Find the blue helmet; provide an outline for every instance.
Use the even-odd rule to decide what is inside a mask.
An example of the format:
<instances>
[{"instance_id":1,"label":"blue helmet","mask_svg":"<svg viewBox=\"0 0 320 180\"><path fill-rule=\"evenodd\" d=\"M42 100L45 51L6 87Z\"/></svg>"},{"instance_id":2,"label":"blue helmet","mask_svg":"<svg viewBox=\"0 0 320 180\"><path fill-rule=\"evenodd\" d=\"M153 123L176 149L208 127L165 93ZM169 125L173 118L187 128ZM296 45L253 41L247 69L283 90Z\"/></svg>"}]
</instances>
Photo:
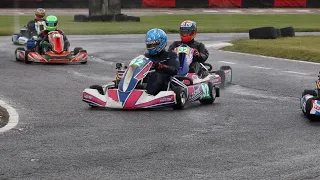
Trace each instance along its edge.
<instances>
[{"instance_id":1,"label":"blue helmet","mask_svg":"<svg viewBox=\"0 0 320 180\"><path fill-rule=\"evenodd\" d=\"M146 45L149 55L155 55L164 50L167 44L167 36L165 32L161 29L156 28L149 30L146 35L145 40Z\"/></svg>"}]
</instances>

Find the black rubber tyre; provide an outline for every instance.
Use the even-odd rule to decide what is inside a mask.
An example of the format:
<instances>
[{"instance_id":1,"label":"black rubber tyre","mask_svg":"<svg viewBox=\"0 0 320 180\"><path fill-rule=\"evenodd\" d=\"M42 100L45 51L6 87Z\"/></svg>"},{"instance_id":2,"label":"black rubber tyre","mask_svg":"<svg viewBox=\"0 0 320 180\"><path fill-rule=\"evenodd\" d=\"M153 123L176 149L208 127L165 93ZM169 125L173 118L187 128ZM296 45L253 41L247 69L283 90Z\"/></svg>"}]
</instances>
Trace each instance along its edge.
<instances>
[{"instance_id":1,"label":"black rubber tyre","mask_svg":"<svg viewBox=\"0 0 320 180\"><path fill-rule=\"evenodd\" d=\"M25 52L25 56L24 63L27 64L31 64L32 62L28 60L28 55L30 51L31 50L26 50Z\"/></svg>"},{"instance_id":2,"label":"black rubber tyre","mask_svg":"<svg viewBox=\"0 0 320 180\"><path fill-rule=\"evenodd\" d=\"M79 51L84 49L81 47L75 47L73 53L74 51L74 55L79 54L77 53L81 52Z\"/></svg>"},{"instance_id":3,"label":"black rubber tyre","mask_svg":"<svg viewBox=\"0 0 320 180\"><path fill-rule=\"evenodd\" d=\"M227 70L231 70L231 78L229 83L233 82L232 81L232 77L233 79L232 74L233 76L232 69L230 66L222 66L221 65L220 70L224 71Z\"/></svg>"},{"instance_id":4,"label":"black rubber tyre","mask_svg":"<svg viewBox=\"0 0 320 180\"><path fill-rule=\"evenodd\" d=\"M105 94L101 85L93 85L88 88L92 89L96 89L101 95L105 95Z\"/></svg>"},{"instance_id":5,"label":"black rubber tyre","mask_svg":"<svg viewBox=\"0 0 320 180\"><path fill-rule=\"evenodd\" d=\"M284 27L286 28L282 28L280 29L282 37L295 37L295 31L293 27Z\"/></svg>"},{"instance_id":6,"label":"black rubber tyre","mask_svg":"<svg viewBox=\"0 0 320 180\"><path fill-rule=\"evenodd\" d=\"M317 96L317 92L314 90L304 90L302 94L302 97L308 94L316 97Z\"/></svg>"},{"instance_id":7,"label":"black rubber tyre","mask_svg":"<svg viewBox=\"0 0 320 180\"><path fill-rule=\"evenodd\" d=\"M215 102L216 94L216 90L211 82L208 82L209 91L210 99L201 99L199 100L201 104L206 104L204 105L209 104L213 104L214 100Z\"/></svg>"},{"instance_id":8,"label":"black rubber tyre","mask_svg":"<svg viewBox=\"0 0 320 180\"><path fill-rule=\"evenodd\" d=\"M280 29L276 29L277 35L277 37L282 37L281 30Z\"/></svg>"},{"instance_id":9,"label":"black rubber tyre","mask_svg":"<svg viewBox=\"0 0 320 180\"><path fill-rule=\"evenodd\" d=\"M86 15L81 14L77 14L75 15L74 16L74 21L77 22L87 22L88 20L88 16Z\"/></svg>"},{"instance_id":10,"label":"black rubber tyre","mask_svg":"<svg viewBox=\"0 0 320 180\"><path fill-rule=\"evenodd\" d=\"M272 27L263 27L259 28L251 29L249 31L249 38L252 39L276 39L278 37L277 34L276 28Z\"/></svg>"},{"instance_id":11,"label":"black rubber tyre","mask_svg":"<svg viewBox=\"0 0 320 180\"><path fill-rule=\"evenodd\" d=\"M226 87L225 86L225 74L223 70L217 70L216 73L217 74L221 77L221 83L219 87L222 88Z\"/></svg>"},{"instance_id":12,"label":"black rubber tyre","mask_svg":"<svg viewBox=\"0 0 320 180\"><path fill-rule=\"evenodd\" d=\"M17 57L17 52L18 50L22 50L25 51L25 49L21 47L17 47L19 48L16 48L15 53L15 57L16 61L20 61Z\"/></svg>"},{"instance_id":13,"label":"black rubber tyre","mask_svg":"<svg viewBox=\"0 0 320 180\"><path fill-rule=\"evenodd\" d=\"M176 110L181 110L183 109L185 105L187 100L187 96L182 87L174 87L173 90L175 92L176 96L176 104L171 107Z\"/></svg>"}]
</instances>

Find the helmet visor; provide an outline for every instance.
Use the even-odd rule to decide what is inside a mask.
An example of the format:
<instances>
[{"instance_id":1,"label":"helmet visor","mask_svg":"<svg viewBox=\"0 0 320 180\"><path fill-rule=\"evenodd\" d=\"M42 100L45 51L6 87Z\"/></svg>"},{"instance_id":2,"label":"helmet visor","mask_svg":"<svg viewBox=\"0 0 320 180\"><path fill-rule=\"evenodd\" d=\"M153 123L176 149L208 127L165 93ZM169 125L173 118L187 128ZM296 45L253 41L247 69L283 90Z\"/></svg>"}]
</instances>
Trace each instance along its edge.
<instances>
[{"instance_id":1,"label":"helmet visor","mask_svg":"<svg viewBox=\"0 0 320 180\"><path fill-rule=\"evenodd\" d=\"M51 27L56 27L57 26L57 22L46 22L46 26Z\"/></svg>"},{"instance_id":2,"label":"helmet visor","mask_svg":"<svg viewBox=\"0 0 320 180\"><path fill-rule=\"evenodd\" d=\"M155 48L160 45L160 41L152 41L154 42L146 43L146 45L147 49L151 49Z\"/></svg>"},{"instance_id":3,"label":"helmet visor","mask_svg":"<svg viewBox=\"0 0 320 180\"><path fill-rule=\"evenodd\" d=\"M181 30L180 33L181 36L186 37L191 35L192 33L192 31L186 30Z\"/></svg>"}]
</instances>

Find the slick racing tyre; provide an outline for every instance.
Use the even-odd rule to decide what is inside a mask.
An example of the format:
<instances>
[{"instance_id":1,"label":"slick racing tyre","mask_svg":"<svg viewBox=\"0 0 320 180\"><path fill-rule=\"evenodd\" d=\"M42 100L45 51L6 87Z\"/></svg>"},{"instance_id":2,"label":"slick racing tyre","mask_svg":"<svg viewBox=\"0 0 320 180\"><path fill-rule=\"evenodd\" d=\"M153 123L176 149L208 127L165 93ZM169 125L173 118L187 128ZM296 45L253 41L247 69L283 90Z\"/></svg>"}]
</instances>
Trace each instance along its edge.
<instances>
[{"instance_id":1,"label":"slick racing tyre","mask_svg":"<svg viewBox=\"0 0 320 180\"><path fill-rule=\"evenodd\" d=\"M215 102L216 96L216 90L212 83L210 82L208 82L209 91L210 99L201 99L199 100L201 104L206 104L204 105L209 104L213 104L214 100Z\"/></svg>"},{"instance_id":2,"label":"slick racing tyre","mask_svg":"<svg viewBox=\"0 0 320 180\"><path fill-rule=\"evenodd\" d=\"M226 87L225 86L225 74L223 70L217 70L216 73L217 74L221 77L221 83L219 87L222 88Z\"/></svg>"},{"instance_id":3,"label":"slick racing tyre","mask_svg":"<svg viewBox=\"0 0 320 180\"><path fill-rule=\"evenodd\" d=\"M176 95L176 104L171 107L176 110L181 110L183 109L185 105L187 100L187 96L183 88L181 87L174 87L173 90Z\"/></svg>"},{"instance_id":4,"label":"slick racing tyre","mask_svg":"<svg viewBox=\"0 0 320 180\"><path fill-rule=\"evenodd\" d=\"M280 29L282 37L295 37L295 31L293 27L284 27L286 28L282 28Z\"/></svg>"},{"instance_id":5,"label":"slick racing tyre","mask_svg":"<svg viewBox=\"0 0 320 180\"><path fill-rule=\"evenodd\" d=\"M302 94L302 97L308 94L316 97L317 96L317 92L314 90L304 90Z\"/></svg>"},{"instance_id":6,"label":"slick racing tyre","mask_svg":"<svg viewBox=\"0 0 320 180\"><path fill-rule=\"evenodd\" d=\"M74 55L79 54L77 53L81 52L79 51L84 49L81 47L75 47L73 53L74 51Z\"/></svg>"},{"instance_id":7,"label":"slick racing tyre","mask_svg":"<svg viewBox=\"0 0 320 180\"><path fill-rule=\"evenodd\" d=\"M229 77L225 77L226 82L227 80L229 84L230 83L232 82L232 68L229 66L222 66L221 65L220 70L225 71L226 70L230 70L231 71L229 75L228 73L228 76ZM226 76L226 74L224 75Z\"/></svg>"}]
</instances>

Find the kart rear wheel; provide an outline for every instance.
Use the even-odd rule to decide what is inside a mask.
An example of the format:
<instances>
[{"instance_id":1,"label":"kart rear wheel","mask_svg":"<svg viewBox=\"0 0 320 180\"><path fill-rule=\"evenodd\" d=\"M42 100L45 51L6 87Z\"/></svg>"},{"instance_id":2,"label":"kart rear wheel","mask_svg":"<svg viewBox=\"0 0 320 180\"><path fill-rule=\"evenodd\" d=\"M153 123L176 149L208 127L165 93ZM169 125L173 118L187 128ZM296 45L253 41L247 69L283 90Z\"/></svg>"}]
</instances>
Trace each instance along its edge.
<instances>
[{"instance_id":1,"label":"kart rear wheel","mask_svg":"<svg viewBox=\"0 0 320 180\"><path fill-rule=\"evenodd\" d=\"M176 104L171 107L176 110L181 110L183 109L185 105L187 100L187 96L183 88L181 87L174 87L173 90L176 95Z\"/></svg>"},{"instance_id":2,"label":"kart rear wheel","mask_svg":"<svg viewBox=\"0 0 320 180\"><path fill-rule=\"evenodd\" d=\"M28 55L30 51L31 50L27 50L26 49L25 54L24 60L25 64L31 64L32 62L28 60Z\"/></svg>"},{"instance_id":3,"label":"kart rear wheel","mask_svg":"<svg viewBox=\"0 0 320 180\"><path fill-rule=\"evenodd\" d=\"M231 78L230 76L230 81L227 82L231 83L232 81L232 68L229 66L222 66L221 65L220 70L224 71L227 70L231 70L231 74L230 72L231 76L230 74Z\"/></svg>"},{"instance_id":4,"label":"kart rear wheel","mask_svg":"<svg viewBox=\"0 0 320 180\"><path fill-rule=\"evenodd\" d=\"M217 93L216 89L211 82L208 82L209 91L210 99L201 99L199 100L201 104L213 104L214 100L215 101Z\"/></svg>"},{"instance_id":5,"label":"kart rear wheel","mask_svg":"<svg viewBox=\"0 0 320 180\"><path fill-rule=\"evenodd\" d=\"M220 88L224 88L225 86L225 74L223 70L217 70L215 73L219 75L221 77L221 81Z\"/></svg>"},{"instance_id":6,"label":"kart rear wheel","mask_svg":"<svg viewBox=\"0 0 320 180\"><path fill-rule=\"evenodd\" d=\"M317 96L318 96L316 91L314 90L304 90L302 94L302 97L308 94L316 97Z\"/></svg>"},{"instance_id":7,"label":"kart rear wheel","mask_svg":"<svg viewBox=\"0 0 320 180\"><path fill-rule=\"evenodd\" d=\"M79 54L77 53L81 52L79 51L84 49L81 47L75 47L73 53L74 51L74 55Z\"/></svg>"},{"instance_id":8,"label":"kart rear wheel","mask_svg":"<svg viewBox=\"0 0 320 180\"><path fill-rule=\"evenodd\" d=\"M17 51L20 50L25 51L25 49L21 47L17 47L19 48L16 48L15 53L15 57L16 61L20 61L20 59L18 59L17 55Z\"/></svg>"}]
</instances>

